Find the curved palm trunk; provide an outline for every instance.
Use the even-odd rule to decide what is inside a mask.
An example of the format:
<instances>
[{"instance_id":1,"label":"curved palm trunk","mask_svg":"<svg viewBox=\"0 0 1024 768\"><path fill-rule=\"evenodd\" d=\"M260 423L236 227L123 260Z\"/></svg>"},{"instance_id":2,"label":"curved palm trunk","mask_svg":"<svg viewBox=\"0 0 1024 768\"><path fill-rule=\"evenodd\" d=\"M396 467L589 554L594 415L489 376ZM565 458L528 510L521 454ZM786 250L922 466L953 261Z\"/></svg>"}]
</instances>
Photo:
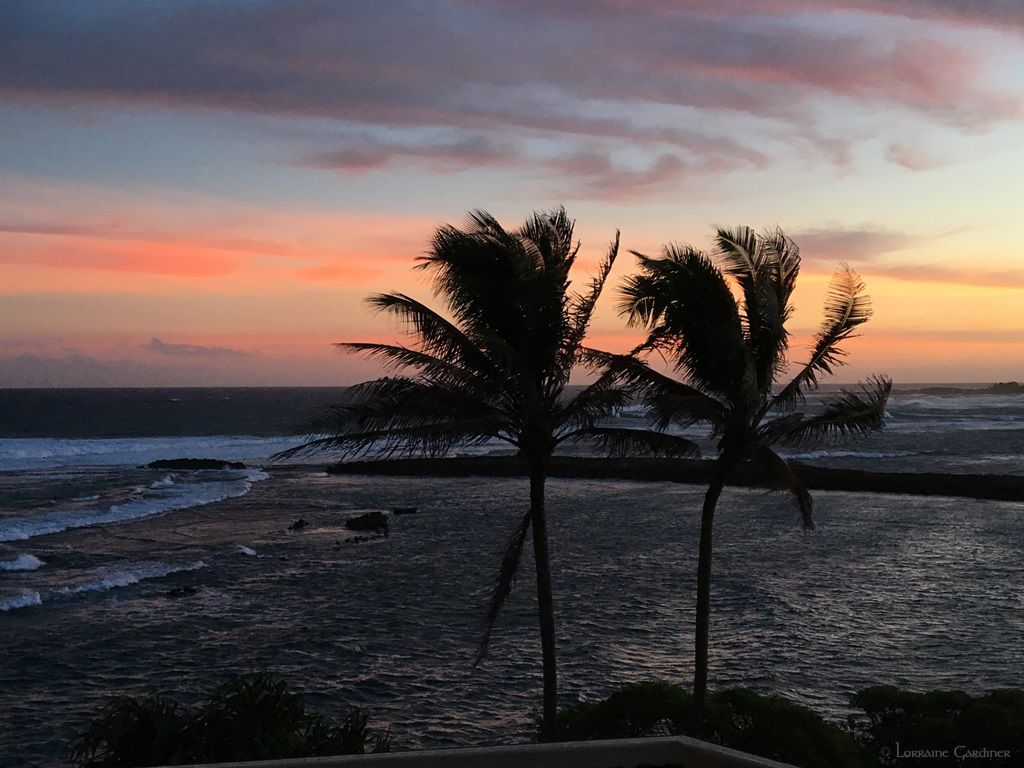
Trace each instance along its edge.
<instances>
[{"instance_id":1,"label":"curved palm trunk","mask_svg":"<svg viewBox=\"0 0 1024 768\"><path fill-rule=\"evenodd\" d=\"M543 461L531 461L529 469L531 510L531 522L536 570L538 611L543 659L543 705L542 738L546 740L554 739L557 708L557 670L555 640L555 626L549 551L544 498L546 475L546 467Z\"/></svg>"},{"instance_id":2,"label":"curved palm trunk","mask_svg":"<svg viewBox=\"0 0 1024 768\"><path fill-rule=\"evenodd\" d=\"M701 733L708 678L708 648L710 613L710 596L714 515L717 503L723 489L728 471L721 459L716 462L713 470L712 477L703 502L698 561L695 648L695 667L693 689L695 717L695 735L699 737Z\"/></svg>"}]
</instances>

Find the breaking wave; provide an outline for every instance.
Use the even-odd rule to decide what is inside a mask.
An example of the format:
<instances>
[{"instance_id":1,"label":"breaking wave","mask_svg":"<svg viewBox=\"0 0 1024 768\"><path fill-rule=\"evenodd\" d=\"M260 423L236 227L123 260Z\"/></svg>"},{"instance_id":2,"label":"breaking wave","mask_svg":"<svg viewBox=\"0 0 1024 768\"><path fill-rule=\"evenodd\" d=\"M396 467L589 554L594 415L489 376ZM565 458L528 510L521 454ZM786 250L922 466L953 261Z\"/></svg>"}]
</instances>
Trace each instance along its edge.
<instances>
[{"instance_id":1,"label":"breaking wave","mask_svg":"<svg viewBox=\"0 0 1024 768\"><path fill-rule=\"evenodd\" d=\"M197 561L192 563L175 565L166 563L140 563L127 568L111 571L98 578L76 585L56 588L42 592L28 591L19 594L0 597L0 610L5 611L37 606L55 599L67 598L86 593L103 592L139 583L144 580L164 577L176 573L198 570L207 566L206 561Z\"/></svg>"},{"instance_id":2,"label":"breaking wave","mask_svg":"<svg viewBox=\"0 0 1024 768\"><path fill-rule=\"evenodd\" d=\"M12 560L8 560L0 561L0 571L30 571L35 570L41 567L45 564L43 561L31 554L22 554Z\"/></svg>"},{"instance_id":3,"label":"breaking wave","mask_svg":"<svg viewBox=\"0 0 1024 768\"><path fill-rule=\"evenodd\" d=\"M223 473L226 478L196 482L167 482L167 477L142 490L140 496L104 509L66 511L58 510L28 517L12 517L0 519L0 541L24 540L75 528L123 522L151 516L171 511L190 508L244 495L249 492L253 483L270 477L258 469Z\"/></svg>"}]
</instances>

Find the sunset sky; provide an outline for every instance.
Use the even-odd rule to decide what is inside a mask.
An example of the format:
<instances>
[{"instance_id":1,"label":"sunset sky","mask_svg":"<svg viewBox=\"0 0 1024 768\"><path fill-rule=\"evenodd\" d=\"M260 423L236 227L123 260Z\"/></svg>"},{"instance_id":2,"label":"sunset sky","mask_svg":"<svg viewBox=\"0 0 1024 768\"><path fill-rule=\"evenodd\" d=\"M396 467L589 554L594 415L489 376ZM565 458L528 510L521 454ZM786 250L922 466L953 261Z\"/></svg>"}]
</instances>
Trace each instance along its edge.
<instances>
[{"instance_id":1,"label":"sunset sky","mask_svg":"<svg viewBox=\"0 0 1024 768\"><path fill-rule=\"evenodd\" d=\"M429 299L431 289L411 267L439 223L463 221L467 209L485 208L513 227L531 211L565 204L583 243L582 279L619 228L625 249L654 252L668 240L709 247L714 225L782 226L801 245L805 266L796 294L794 359L815 329L828 277L837 261L848 261L867 281L876 311L838 380L884 371L900 382L1024 380L1024 4L1016 0L689 0L313 2L191 2L132 0L86 3L7 0L0 5L0 386L348 384L373 374L373 366L334 352L332 341L397 339L396 328L361 304L367 293L395 289ZM593 344L621 350L638 337L617 319L610 290L593 328ZM615 282L633 267L625 251L615 270Z\"/></svg>"}]
</instances>

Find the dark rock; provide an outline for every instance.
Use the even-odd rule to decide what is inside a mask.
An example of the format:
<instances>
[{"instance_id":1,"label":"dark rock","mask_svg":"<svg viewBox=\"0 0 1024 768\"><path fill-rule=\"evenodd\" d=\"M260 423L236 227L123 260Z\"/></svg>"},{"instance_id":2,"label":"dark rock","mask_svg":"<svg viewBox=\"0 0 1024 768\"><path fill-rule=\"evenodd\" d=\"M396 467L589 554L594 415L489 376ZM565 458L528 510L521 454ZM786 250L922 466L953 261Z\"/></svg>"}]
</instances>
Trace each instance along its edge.
<instances>
[{"instance_id":1,"label":"dark rock","mask_svg":"<svg viewBox=\"0 0 1024 768\"><path fill-rule=\"evenodd\" d=\"M303 530L309 526L309 522L302 518L300 518L288 526L287 530L295 532Z\"/></svg>"},{"instance_id":2,"label":"dark rock","mask_svg":"<svg viewBox=\"0 0 1024 768\"><path fill-rule=\"evenodd\" d=\"M193 458L176 458L178 459L158 460L147 464L145 468L164 470L203 470L246 469L244 463L219 460L205 458L201 459Z\"/></svg>"},{"instance_id":3,"label":"dark rock","mask_svg":"<svg viewBox=\"0 0 1024 768\"><path fill-rule=\"evenodd\" d=\"M191 585L187 585L183 586L177 587L166 592L166 597L173 598L190 597L194 596L199 592L199 588Z\"/></svg>"},{"instance_id":4,"label":"dark rock","mask_svg":"<svg viewBox=\"0 0 1024 768\"><path fill-rule=\"evenodd\" d=\"M360 531L373 531L387 536L389 532L389 523L387 517L383 511L373 511L347 519L345 525L349 530Z\"/></svg>"},{"instance_id":5,"label":"dark rock","mask_svg":"<svg viewBox=\"0 0 1024 768\"><path fill-rule=\"evenodd\" d=\"M403 515L414 514L418 512L418 507L396 507L391 510L394 515Z\"/></svg>"}]
</instances>

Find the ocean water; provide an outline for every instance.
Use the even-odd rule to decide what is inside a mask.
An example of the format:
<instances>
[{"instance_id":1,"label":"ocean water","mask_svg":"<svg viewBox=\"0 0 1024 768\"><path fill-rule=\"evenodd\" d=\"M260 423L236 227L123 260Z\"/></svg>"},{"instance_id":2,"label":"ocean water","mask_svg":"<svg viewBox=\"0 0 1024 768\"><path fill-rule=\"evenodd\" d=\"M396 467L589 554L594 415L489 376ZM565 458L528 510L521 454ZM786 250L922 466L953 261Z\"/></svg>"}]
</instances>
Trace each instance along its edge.
<instances>
[{"instance_id":1,"label":"ocean water","mask_svg":"<svg viewBox=\"0 0 1024 768\"><path fill-rule=\"evenodd\" d=\"M265 668L281 673L323 711L341 713L348 703L369 706L403 748L528 740L539 699L539 662L530 578L524 578L500 623L490 660L474 672L470 667L487 593L502 542L527 501L525 483L517 480L347 477L329 475L312 466L268 464L269 455L296 442L288 433L338 390L209 390L0 391L0 764L59 764L65 741L86 725L110 695L160 688L194 699L229 673ZM723 499L717 527L711 660L714 685L743 684L791 696L837 718L847 711L850 694L867 685L886 681L914 688L955 687L978 691L1024 683L1024 503L816 492L819 530L805 533L786 499L756 491L732 490ZM660 677L684 680L690 675L696 538L701 488L665 483L553 479L549 484L563 699L602 696L623 682ZM807 463L877 470L1023 474L1024 397L910 392L893 396L884 435L850 445L792 452ZM395 519L387 539L353 544L343 522L352 513L414 505L420 512ZM246 470L184 472L139 468L151 460L184 456L245 461ZM174 599L167 592L185 585L199 588L194 597ZM302 533L286 530L300 516L311 523ZM628 409L617 421L633 425L639 417Z\"/></svg>"}]
</instances>

